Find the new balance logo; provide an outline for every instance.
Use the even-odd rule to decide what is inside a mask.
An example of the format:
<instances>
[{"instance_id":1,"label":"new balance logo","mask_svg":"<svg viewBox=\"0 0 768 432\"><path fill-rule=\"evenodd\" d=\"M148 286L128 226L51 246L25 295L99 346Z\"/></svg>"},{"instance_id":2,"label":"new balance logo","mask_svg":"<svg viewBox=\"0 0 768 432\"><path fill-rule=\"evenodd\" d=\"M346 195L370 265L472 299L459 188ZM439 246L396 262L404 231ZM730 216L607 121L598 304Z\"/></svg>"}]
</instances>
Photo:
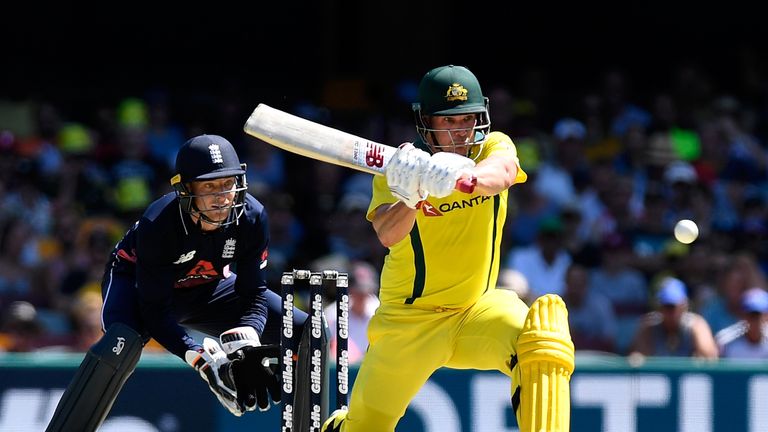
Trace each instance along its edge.
<instances>
[{"instance_id":1,"label":"new balance logo","mask_svg":"<svg viewBox=\"0 0 768 432\"><path fill-rule=\"evenodd\" d=\"M180 264L192 260L196 252L196 250L194 250L187 253L185 253L181 254L178 260L173 263L174 264Z\"/></svg>"}]
</instances>

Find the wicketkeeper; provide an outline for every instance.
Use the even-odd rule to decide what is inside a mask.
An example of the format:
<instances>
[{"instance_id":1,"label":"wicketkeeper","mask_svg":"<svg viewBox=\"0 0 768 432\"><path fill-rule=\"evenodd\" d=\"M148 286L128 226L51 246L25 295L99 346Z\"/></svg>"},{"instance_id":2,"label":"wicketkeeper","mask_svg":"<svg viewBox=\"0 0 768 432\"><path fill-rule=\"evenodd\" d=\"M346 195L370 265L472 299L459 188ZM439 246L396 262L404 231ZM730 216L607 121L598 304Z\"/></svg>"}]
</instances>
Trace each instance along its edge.
<instances>
[{"instance_id":1,"label":"wicketkeeper","mask_svg":"<svg viewBox=\"0 0 768 432\"><path fill-rule=\"evenodd\" d=\"M118 393L135 368L143 346L152 338L195 369L224 407L237 416L257 408L264 411L281 398L274 359L279 356L279 332L282 314L280 296L267 289L264 270L267 264L269 238L267 213L262 204L247 192L245 169L230 142L217 135L200 135L189 140L179 150L176 161L176 175L170 180L175 192L168 193L148 206L143 215L127 232L111 253L102 281L104 337L89 350L58 406L46 431L94 432L105 419ZM297 334L301 334L307 313L294 308L293 319ZM211 336L201 341L193 339L186 329L192 329Z\"/></svg>"}]
</instances>

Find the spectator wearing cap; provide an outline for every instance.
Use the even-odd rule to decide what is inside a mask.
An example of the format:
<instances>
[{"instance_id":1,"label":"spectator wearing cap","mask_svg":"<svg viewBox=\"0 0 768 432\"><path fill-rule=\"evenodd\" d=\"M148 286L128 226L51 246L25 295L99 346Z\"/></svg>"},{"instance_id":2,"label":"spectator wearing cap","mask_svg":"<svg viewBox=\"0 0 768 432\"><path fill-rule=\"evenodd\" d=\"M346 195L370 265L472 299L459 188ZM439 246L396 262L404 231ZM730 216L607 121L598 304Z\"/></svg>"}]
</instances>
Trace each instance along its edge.
<instances>
[{"instance_id":1,"label":"spectator wearing cap","mask_svg":"<svg viewBox=\"0 0 768 432\"><path fill-rule=\"evenodd\" d=\"M712 332L707 322L699 315L688 310L688 301L687 288L681 280L671 277L667 277L662 281L656 296L658 303L657 310L650 312L643 317L637 330L631 349L631 355L650 356L695 357L709 359L718 359L718 349Z\"/></svg>"},{"instance_id":2,"label":"spectator wearing cap","mask_svg":"<svg viewBox=\"0 0 768 432\"><path fill-rule=\"evenodd\" d=\"M666 197L667 205L665 220L667 226L670 230L678 220L685 219L694 220L699 226L701 236L705 237L709 230L713 216L714 199L710 189L699 182L699 177L695 168L691 163L683 161L674 161L665 168L664 175L664 193Z\"/></svg>"},{"instance_id":3,"label":"spectator wearing cap","mask_svg":"<svg viewBox=\"0 0 768 432\"><path fill-rule=\"evenodd\" d=\"M752 287L768 287L768 282L756 256L750 253L741 252L730 255L724 267L716 275L716 292L702 302L698 309L700 313L705 319L715 333L739 321L742 313L742 299L744 292Z\"/></svg>"},{"instance_id":4,"label":"spectator wearing cap","mask_svg":"<svg viewBox=\"0 0 768 432\"><path fill-rule=\"evenodd\" d=\"M0 316L0 352L6 351L11 352L26 352L33 351L41 345L40 342L44 336L45 330L43 325L38 316L37 310L34 305L26 301L13 301Z\"/></svg>"},{"instance_id":5,"label":"spectator wearing cap","mask_svg":"<svg viewBox=\"0 0 768 432\"><path fill-rule=\"evenodd\" d=\"M768 359L768 292L761 288L757 287L745 291L742 297L742 303L743 319L736 323L720 331L715 335L721 358L762 359Z\"/></svg>"}]
</instances>

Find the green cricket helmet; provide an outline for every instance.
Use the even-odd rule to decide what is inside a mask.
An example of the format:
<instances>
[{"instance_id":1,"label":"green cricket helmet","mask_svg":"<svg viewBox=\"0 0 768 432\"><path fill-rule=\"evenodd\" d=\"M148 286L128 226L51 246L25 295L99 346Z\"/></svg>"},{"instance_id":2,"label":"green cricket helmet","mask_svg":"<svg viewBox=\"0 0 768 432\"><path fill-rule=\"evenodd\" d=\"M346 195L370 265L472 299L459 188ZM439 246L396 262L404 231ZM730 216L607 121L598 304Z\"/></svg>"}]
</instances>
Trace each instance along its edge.
<instances>
[{"instance_id":1,"label":"green cricket helmet","mask_svg":"<svg viewBox=\"0 0 768 432\"><path fill-rule=\"evenodd\" d=\"M224 226L237 222L244 211L244 201L247 188L247 183L245 174L246 165L240 163L237 153L231 143L223 137L216 135L201 135L190 139L182 145L178 152L175 167L176 173L170 181L178 197L182 211L197 215L203 220L214 225ZM230 211L228 218L223 221L214 221L207 216L206 212L222 209L199 209L193 198L211 195L227 194L232 192L236 195L228 207ZM228 177L235 177L235 185L233 190L216 192L212 194L198 195L193 194L189 185L191 182L218 179Z\"/></svg>"},{"instance_id":2,"label":"green cricket helmet","mask_svg":"<svg viewBox=\"0 0 768 432\"><path fill-rule=\"evenodd\" d=\"M464 154L474 159L479 156L487 135L490 131L489 100L483 95L479 82L474 74L464 66L446 65L431 70L425 74L420 83L418 90L418 101L412 105L416 122L416 128L422 140L430 146L432 151L453 151L458 147L466 147ZM453 116L466 114L476 114L477 119L469 141L447 145L437 145L433 133L448 131L432 128L427 117L434 116ZM428 140L429 135L433 136L432 141Z\"/></svg>"}]
</instances>

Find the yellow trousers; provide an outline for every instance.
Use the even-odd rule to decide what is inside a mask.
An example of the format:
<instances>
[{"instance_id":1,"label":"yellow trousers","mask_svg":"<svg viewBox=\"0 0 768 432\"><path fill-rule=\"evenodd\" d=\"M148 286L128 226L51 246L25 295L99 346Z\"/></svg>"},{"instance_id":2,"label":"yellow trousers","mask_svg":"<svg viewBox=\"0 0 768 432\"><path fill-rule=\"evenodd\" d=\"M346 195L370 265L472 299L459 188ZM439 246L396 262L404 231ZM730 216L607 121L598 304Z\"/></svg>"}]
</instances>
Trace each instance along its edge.
<instances>
[{"instance_id":1,"label":"yellow trousers","mask_svg":"<svg viewBox=\"0 0 768 432\"><path fill-rule=\"evenodd\" d=\"M515 346L529 308L513 292L505 290L489 290L473 306L459 310L426 309L411 305L382 304L370 322L368 330L369 346L352 389L350 406L342 430L346 432L391 432L405 412L411 400L434 372L441 367L460 369L497 370L512 378L512 389L516 388L519 378L518 368L511 370L511 357L516 353Z\"/></svg>"}]
</instances>

